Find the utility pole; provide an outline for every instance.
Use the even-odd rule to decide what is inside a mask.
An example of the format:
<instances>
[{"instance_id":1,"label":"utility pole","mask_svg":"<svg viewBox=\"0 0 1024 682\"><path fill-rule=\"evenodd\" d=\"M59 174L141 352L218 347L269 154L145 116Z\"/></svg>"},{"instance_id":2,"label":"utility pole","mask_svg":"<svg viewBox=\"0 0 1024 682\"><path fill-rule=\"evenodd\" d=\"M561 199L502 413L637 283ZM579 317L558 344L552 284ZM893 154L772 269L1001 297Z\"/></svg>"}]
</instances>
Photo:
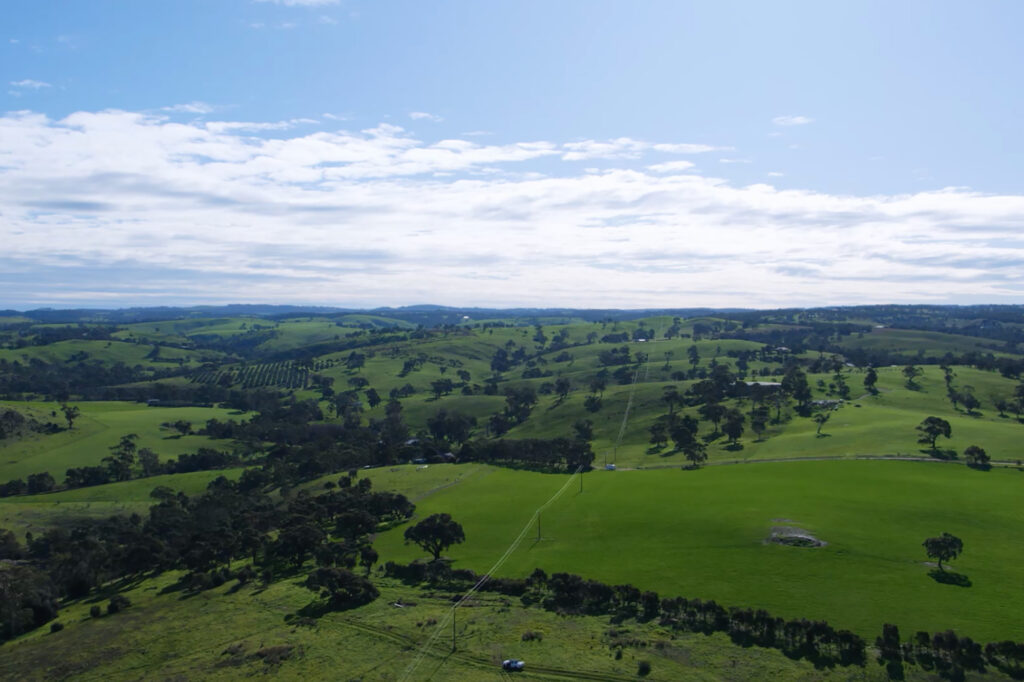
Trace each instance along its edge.
<instances>
[{"instance_id":1,"label":"utility pole","mask_svg":"<svg viewBox=\"0 0 1024 682\"><path fill-rule=\"evenodd\" d=\"M452 611L452 638L451 651L454 652L456 651L456 621L457 607L453 606Z\"/></svg>"},{"instance_id":2,"label":"utility pole","mask_svg":"<svg viewBox=\"0 0 1024 682\"><path fill-rule=\"evenodd\" d=\"M583 471L581 470L579 474L580 489L579 492L582 493L583 491Z\"/></svg>"}]
</instances>

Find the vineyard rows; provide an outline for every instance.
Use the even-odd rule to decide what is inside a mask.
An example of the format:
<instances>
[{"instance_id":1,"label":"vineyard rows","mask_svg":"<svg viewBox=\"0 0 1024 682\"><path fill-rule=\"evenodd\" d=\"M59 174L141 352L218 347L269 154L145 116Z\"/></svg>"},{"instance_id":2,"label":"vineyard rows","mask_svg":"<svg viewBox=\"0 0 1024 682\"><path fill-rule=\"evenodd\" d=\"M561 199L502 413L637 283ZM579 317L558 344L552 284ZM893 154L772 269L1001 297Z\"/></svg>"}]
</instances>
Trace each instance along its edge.
<instances>
[{"instance_id":1,"label":"vineyard rows","mask_svg":"<svg viewBox=\"0 0 1024 682\"><path fill-rule=\"evenodd\" d=\"M266 386L275 386L296 389L305 388L308 384L310 372L309 368L296 366L293 361L241 366L232 370L210 369L198 371L191 379L195 383L230 385L242 388L256 388ZM313 372L325 369L333 365L334 361L318 361L313 364Z\"/></svg>"}]
</instances>

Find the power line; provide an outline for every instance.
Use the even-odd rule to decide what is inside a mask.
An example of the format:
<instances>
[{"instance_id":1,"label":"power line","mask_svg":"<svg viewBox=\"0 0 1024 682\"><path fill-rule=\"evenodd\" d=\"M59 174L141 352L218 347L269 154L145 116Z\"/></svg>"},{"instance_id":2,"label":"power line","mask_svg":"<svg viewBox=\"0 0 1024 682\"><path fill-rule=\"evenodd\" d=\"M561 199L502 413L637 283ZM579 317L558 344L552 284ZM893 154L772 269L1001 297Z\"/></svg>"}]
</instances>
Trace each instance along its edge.
<instances>
[{"instance_id":1,"label":"power line","mask_svg":"<svg viewBox=\"0 0 1024 682\"><path fill-rule=\"evenodd\" d=\"M455 636L454 623L456 609L475 594L510 557L520 545L543 511L553 504L568 488L577 475L582 475L582 465L566 480L560 489L542 505L536 509L532 516L512 543L495 563L485 574L481 576L471 589L453 605L445 617L439 622L435 631L424 644L402 676L401 680L408 680L427 654L428 650L434 645L443 632L447 629L449 622L452 622L453 649Z\"/></svg>"}]
</instances>

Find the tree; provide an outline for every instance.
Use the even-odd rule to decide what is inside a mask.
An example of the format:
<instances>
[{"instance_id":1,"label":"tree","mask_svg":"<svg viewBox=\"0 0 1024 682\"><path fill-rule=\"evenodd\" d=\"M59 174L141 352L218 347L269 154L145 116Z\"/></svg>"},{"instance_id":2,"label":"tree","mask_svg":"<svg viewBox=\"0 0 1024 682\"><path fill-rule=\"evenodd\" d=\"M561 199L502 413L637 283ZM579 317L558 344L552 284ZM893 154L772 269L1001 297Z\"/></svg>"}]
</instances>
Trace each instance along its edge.
<instances>
[{"instance_id":1,"label":"tree","mask_svg":"<svg viewBox=\"0 0 1024 682\"><path fill-rule=\"evenodd\" d=\"M652 424L649 428L650 436L649 442L654 446L659 449L663 448L667 444L668 436L668 424L663 420L659 419Z\"/></svg>"},{"instance_id":2,"label":"tree","mask_svg":"<svg viewBox=\"0 0 1024 682\"><path fill-rule=\"evenodd\" d=\"M431 382L431 389L434 394L435 400L440 398L443 395L449 394L453 390L454 385L451 379L443 378Z\"/></svg>"},{"instance_id":3,"label":"tree","mask_svg":"<svg viewBox=\"0 0 1024 682\"><path fill-rule=\"evenodd\" d=\"M965 385L959 393L959 398L965 409L968 415L973 415L975 410L981 405L980 400L975 396L973 387Z\"/></svg>"},{"instance_id":4,"label":"tree","mask_svg":"<svg viewBox=\"0 0 1024 682\"><path fill-rule=\"evenodd\" d=\"M928 538L922 543L929 558L937 559L939 571L944 571L942 564L943 561L949 561L958 557L963 552L963 543L961 539L948 533L943 532L941 536Z\"/></svg>"},{"instance_id":5,"label":"tree","mask_svg":"<svg viewBox=\"0 0 1024 682\"><path fill-rule=\"evenodd\" d=\"M433 437L438 440L443 440L456 445L464 443L470 437L472 430L476 425L477 421L475 417L452 410L450 412L442 408L439 412L427 420L428 429Z\"/></svg>"},{"instance_id":6,"label":"tree","mask_svg":"<svg viewBox=\"0 0 1024 682\"><path fill-rule=\"evenodd\" d=\"M770 417L768 408L763 405L758 405L751 411L750 420L751 429L756 434L757 440L761 440L767 428L767 423Z\"/></svg>"},{"instance_id":7,"label":"tree","mask_svg":"<svg viewBox=\"0 0 1024 682\"><path fill-rule=\"evenodd\" d=\"M319 594L322 598L326 599L332 608L343 609L351 608L371 602L379 596L379 592L373 584L365 578L357 575L346 569L335 567L320 567L311 573L305 583L305 587Z\"/></svg>"},{"instance_id":8,"label":"tree","mask_svg":"<svg viewBox=\"0 0 1024 682\"><path fill-rule=\"evenodd\" d=\"M674 415L675 407L679 405L683 402L683 396L680 394L676 385L664 386L663 390L662 401L666 403L668 408L668 414L671 418Z\"/></svg>"},{"instance_id":9,"label":"tree","mask_svg":"<svg viewBox=\"0 0 1024 682\"><path fill-rule=\"evenodd\" d=\"M866 390L873 395L878 393L876 386L878 375L874 367L869 367L865 375L864 382L863 382Z\"/></svg>"},{"instance_id":10,"label":"tree","mask_svg":"<svg viewBox=\"0 0 1024 682\"><path fill-rule=\"evenodd\" d=\"M137 450L136 442L138 437L135 433L123 435L118 444L110 448L111 452L110 456L103 458L102 462L106 465L111 478L117 481L123 481L131 479L131 469L135 462Z\"/></svg>"},{"instance_id":11,"label":"tree","mask_svg":"<svg viewBox=\"0 0 1024 682\"><path fill-rule=\"evenodd\" d=\"M29 494L43 493L52 491L55 487L56 483L52 475L46 471L41 473L34 474L27 476L27 486Z\"/></svg>"},{"instance_id":12,"label":"tree","mask_svg":"<svg viewBox=\"0 0 1024 682\"><path fill-rule=\"evenodd\" d=\"M687 350L687 354L689 362L694 370L698 366L700 359L699 351L696 345L691 345Z\"/></svg>"},{"instance_id":13,"label":"tree","mask_svg":"<svg viewBox=\"0 0 1024 682\"><path fill-rule=\"evenodd\" d=\"M815 415L813 419L817 424L816 435L821 436L821 431L824 425L830 418L832 414L832 410L825 410L827 411L820 412Z\"/></svg>"},{"instance_id":14,"label":"tree","mask_svg":"<svg viewBox=\"0 0 1024 682\"><path fill-rule=\"evenodd\" d=\"M602 406L602 399L597 395L588 395L584 400L584 406L586 410L593 413L599 411Z\"/></svg>"},{"instance_id":15,"label":"tree","mask_svg":"<svg viewBox=\"0 0 1024 682\"><path fill-rule=\"evenodd\" d=\"M558 397L558 401L560 402L564 401L571 390L571 380L565 377L560 377L554 381L554 392Z\"/></svg>"},{"instance_id":16,"label":"tree","mask_svg":"<svg viewBox=\"0 0 1024 682\"><path fill-rule=\"evenodd\" d=\"M432 515L406 530L404 536L406 543L411 542L419 546L424 550L433 555L434 561L438 561L442 552L452 545L464 542L465 536L461 525L453 520L446 512Z\"/></svg>"},{"instance_id":17,"label":"tree","mask_svg":"<svg viewBox=\"0 0 1024 682\"><path fill-rule=\"evenodd\" d=\"M537 395L534 389L530 386L525 386L513 387L507 388L505 392L506 400L506 406L505 413L515 424L523 423L529 416L533 407L537 402Z\"/></svg>"},{"instance_id":18,"label":"tree","mask_svg":"<svg viewBox=\"0 0 1024 682\"><path fill-rule=\"evenodd\" d=\"M987 467L990 461L990 458L982 447L971 445L964 450L964 457L968 466L982 468Z\"/></svg>"},{"instance_id":19,"label":"tree","mask_svg":"<svg viewBox=\"0 0 1024 682\"><path fill-rule=\"evenodd\" d=\"M916 428L922 435L918 438L918 443L928 444L934 452L936 449L936 442L938 437L943 436L947 438L951 438L951 426L948 421L934 416L929 416L919 424Z\"/></svg>"},{"instance_id":20,"label":"tree","mask_svg":"<svg viewBox=\"0 0 1024 682\"><path fill-rule=\"evenodd\" d=\"M708 402L700 407L699 411L702 417L714 423L716 434L719 429L719 424L723 417L725 417L728 410L725 405L715 402Z\"/></svg>"},{"instance_id":21,"label":"tree","mask_svg":"<svg viewBox=\"0 0 1024 682\"><path fill-rule=\"evenodd\" d=\"M673 419L669 425L668 430L669 437L673 440L676 449L683 452L685 457L693 466L697 466L707 458L704 444L697 438L699 423L692 417L687 415L680 418Z\"/></svg>"},{"instance_id":22,"label":"tree","mask_svg":"<svg viewBox=\"0 0 1024 682\"><path fill-rule=\"evenodd\" d=\"M80 414L80 409L76 406L71 406L66 403L61 403L60 408L67 423L69 430L72 430L74 422Z\"/></svg>"},{"instance_id":23,"label":"tree","mask_svg":"<svg viewBox=\"0 0 1024 682\"><path fill-rule=\"evenodd\" d=\"M798 367L794 365L788 369L782 380L782 390L788 395L792 396L797 402L799 410L804 410L813 395L805 373Z\"/></svg>"},{"instance_id":24,"label":"tree","mask_svg":"<svg viewBox=\"0 0 1024 682\"><path fill-rule=\"evenodd\" d=\"M726 411L724 415L724 423L722 429L731 444L735 444L744 431L745 416L737 409L733 408Z\"/></svg>"},{"instance_id":25,"label":"tree","mask_svg":"<svg viewBox=\"0 0 1024 682\"><path fill-rule=\"evenodd\" d=\"M365 394L368 403L371 409L375 408L378 405L382 402L382 399L377 391L373 388L369 388L365 390Z\"/></svg>"},{"instance_id":26,"label":"tree","mask_svg":"<svg viewBox=\"0 0 1024 682\"><path fill-rule=\"evenodd\" d=\"M912 364L908 364L902 368L902 373L905 378L905 384L908 389L917 390L920 386L916 383L916 379L923 373L922 369Z\"/></svg>"},{"instance_id":27,"label":"tree","mask_svg":"<svg viewBox=\"0 0 1024 682\"><path fill-rule=\"evenodd\" d=\"M576 438L583 441L590 441L594 438L593 422L589 419L579 419L574 422L573 427Z\"/></svg>"}]
</instances>

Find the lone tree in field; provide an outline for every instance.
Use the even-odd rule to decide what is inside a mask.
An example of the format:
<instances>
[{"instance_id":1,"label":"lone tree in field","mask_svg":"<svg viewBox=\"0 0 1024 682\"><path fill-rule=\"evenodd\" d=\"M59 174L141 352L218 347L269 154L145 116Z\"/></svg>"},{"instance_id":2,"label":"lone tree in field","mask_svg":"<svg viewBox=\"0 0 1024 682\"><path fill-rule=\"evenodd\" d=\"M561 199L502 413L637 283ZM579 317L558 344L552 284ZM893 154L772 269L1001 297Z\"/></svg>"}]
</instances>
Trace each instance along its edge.
<instances>
[{"instance_id":1,"label":"lone tree in field","mask_svg":"<svg viewBox=\"0 0 1024 682\"><path fill-rule=\"evenodd\" d=\"M72 430L74 422L80 414L80 409L76 406L71 406L65 403L61 403L60 408L67 423L69 430Z\"/></svg>"},{"instance_id":2,"label":"lone tree in field","mask_svg":"<svg viewBox=\"0 0 1024 682\"><path fill-rule=\"evenodd\" d=\"M968 467L985 468L990 464L990 458L987 454L984 449L976 445L971 445L966 448L964 452L964 457Z\"/></svg>"},{"instance_id":3,"label":"lone tree in field","mask_svg":"<svg viewBox=\"0 0 1024 682\"><path fill-rule=\"evenodd\" d=\"M943 436L947 438L951 438L951 426L948 421L938 417L933 416L929 416L919 424L916 428L921 434L917 442L929 445L933 452L936 450L936 442L938 437Z\"/></svg>"},{"instance_id":4,"label":"lone tree in field","mask_svg":"<svg viewBox=\"0 0 1024 682\"><path fill-rule=\"evenodd\" d=\"M928 538L922 543L925 549L929 558L937 559L939 571L944 571L942 564L943 561L948 561L956 558L963 552L963 543L961 539L948 533L943 532L941 536Z\"/></svg>"},{"instance_id":5,"label":"lone tree in field","mask_svg":"<svg viewBox=\"0 0 1024 682\"><path fill-rule=\"evenodd\" d=\"M429 553L433 555L434 561L438 561L442 552L452 545L464 542L465 538L461 525L453 520L449 514L445 513L432 515L406 530L404 536L406 542L413 542Z\"/></svg>"},{"instance_id":6,"label":"lone tree in field","mask_svg":"<svg viewBox=\"0 0 1024 682\"><path fill-rule=\"evenodd\" d=\"M864 378L864 385L866 390L873 395L878 393L876 386L878 375L877 377L877 372L874 367L869 367Z\"/></svg>"},{"instance_id":7,"label":"lone tree in field","mask_svg":"<svg viewBox=\"0 0 1024 682\"><path fill-rule=\"evenodd\" d=\"M832 409L817 413L814 417L814 421L817 423L816 436L822 436L821 432L823 427L829 420L832 415Z\"/></svg>"},{"instance_id":8,"label":"lone tree in field","mask_svg":"<svg viewBox=\"0 0 1024 682\"><path fill-rule=\"evenodd\" d=\"M916 383L916 379L923 373L922 369L912 364L909 364L902 368L902 373L906 380L905 384L908 389L917 390L920 386Z\"/></svg>"}]
</instances>

